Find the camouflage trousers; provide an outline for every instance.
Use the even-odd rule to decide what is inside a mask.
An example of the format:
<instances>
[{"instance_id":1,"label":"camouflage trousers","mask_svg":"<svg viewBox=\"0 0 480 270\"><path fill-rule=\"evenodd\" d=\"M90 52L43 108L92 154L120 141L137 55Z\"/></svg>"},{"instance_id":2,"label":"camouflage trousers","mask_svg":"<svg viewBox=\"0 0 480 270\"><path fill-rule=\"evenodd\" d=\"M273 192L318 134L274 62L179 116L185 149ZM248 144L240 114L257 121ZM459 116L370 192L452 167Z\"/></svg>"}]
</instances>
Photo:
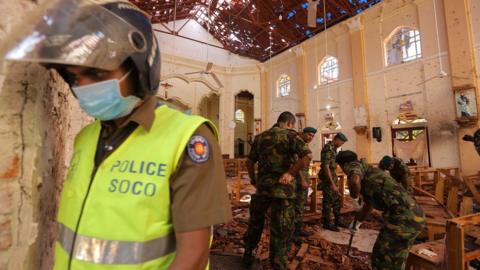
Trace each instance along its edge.
<instances>
[{"instance_id":1,"label":"camouflage trousers","mask_svg":"<svg viewBox=\"0 0 480 270\"><path fill-rule=\"evenodd\" d=\"M297 191L295 199L295 222L294 220L295 228L295 232L297 232L301 231L303 224L303 217L308 194L308 188L303 188L301 185L297 186Z\"/></svg>"},{"instance_id":2,"label":"camouflage trousers","mask_svg":"<svg viewBox=\"0 0 480 270\"><path fill-rule=\"evenodd\" d=\"M269 208L271 209L270 216L271 216L270 225L270 247L269 252L271 266L275 269L287 269L286 265L287 261L287 256L291 246L290 245L293 234L295 209L294 208L294 199L282 199L269 197L262 195L253 195L250 206L250 217L247 231L244 236L245 250L248 251L253 251L257 246L262 234L266 214Z\"/></svg>"},{"instance_id":3,"label":"camouflage trousers","mask_svg":"<svg viewBox=\"0 0 480 270\"><path fill-rule=\"evenodd\" d=\"M335 222L339 220L340 216L341 203L341 199L340 194L332 190L331 186L324 184L326 185L322 185L322 192L323 196L322 205L322 221L324 225L326 224L330 224L331 218L332 211L335 219Z\"/></svg>"},{"instance_id":4,"label":"camouflage trousers","mask_svg":"<svg viewBox=\"0 0 480 270\"><path fill-rule=\"evenodd\" d=\"M374 245L372 253L372 270L403 270L405 269L410 247L413 245L414 241L421 231L412 230L414 231L403 232L400 237L399 232L389 229L389 224L386 224L381 230ZM393 226L398 227L398 224Z\"/></svg>"}]
</instances>

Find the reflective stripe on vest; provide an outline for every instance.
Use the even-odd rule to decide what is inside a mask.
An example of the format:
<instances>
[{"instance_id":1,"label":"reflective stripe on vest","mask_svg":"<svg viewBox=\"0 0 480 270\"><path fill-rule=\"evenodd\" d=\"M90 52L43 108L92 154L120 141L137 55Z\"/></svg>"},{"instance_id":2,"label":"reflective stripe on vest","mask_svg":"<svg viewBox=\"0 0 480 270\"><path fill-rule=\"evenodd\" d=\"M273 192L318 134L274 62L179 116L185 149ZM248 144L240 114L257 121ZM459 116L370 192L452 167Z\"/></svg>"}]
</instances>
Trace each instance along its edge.
<instances>
[{"instance_id":1,"label":"reflective stripe on vest","mask_svg":"<svg viewBox=\"0 0 480 270\"><path fill-rule=\"evenodd\" d=\"M79 260L92 263L103 264L139 264L162 257L176 251L176 240L173 232L166 236L144 242L119 241L109 240L105 240L81 235L77 235L74 247L72 247L75 234L74 232L62 224L57 223L57 240L65 251L70 254L73 248L73 259Z\"/></svg>"}]
</instances>

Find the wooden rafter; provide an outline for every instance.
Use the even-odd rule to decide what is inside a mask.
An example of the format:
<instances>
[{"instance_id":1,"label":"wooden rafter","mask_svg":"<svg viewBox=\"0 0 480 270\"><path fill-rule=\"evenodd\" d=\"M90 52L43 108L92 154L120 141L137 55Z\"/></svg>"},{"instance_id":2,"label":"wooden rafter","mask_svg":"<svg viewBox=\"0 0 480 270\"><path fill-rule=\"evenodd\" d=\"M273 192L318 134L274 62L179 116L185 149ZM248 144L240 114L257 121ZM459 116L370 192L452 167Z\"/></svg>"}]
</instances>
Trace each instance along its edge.
<instances>
[{"instance_id":1,"label":"wooden rafter","mask_svg":"<svg viewBox=\"0 0 480 270\"><path fill-rule=\"evenodd\" d=\"M323 8L323 1L326 1L327 13L331 13L331 19L319 24L314 28L307 27L307 10L305 6L306 0L301 1L277 0L232 0L228 1L216 0L129 0L152 16L152 23L161 23L168 31L173 33L173 30L167 27L167 23L175 20L187 20L181 24L176 34L185 26L188 21L195 20L207 30L227 49L234 53L263 61L267 60L270 56L270 31L272 36L272 56L280 53L323 31L325 23L330 27L355 15L359 12L381 1L382 0L321 0L317 10L317 18L322 18L324 13ZM279 19L279 6L283 3L282 19ZM199 17L206 17L210 13L210 18L205 20ZM205 12L202 16L201 9ZM210 10L206 12L209 6Z\"/></svg>"}]
</instances>

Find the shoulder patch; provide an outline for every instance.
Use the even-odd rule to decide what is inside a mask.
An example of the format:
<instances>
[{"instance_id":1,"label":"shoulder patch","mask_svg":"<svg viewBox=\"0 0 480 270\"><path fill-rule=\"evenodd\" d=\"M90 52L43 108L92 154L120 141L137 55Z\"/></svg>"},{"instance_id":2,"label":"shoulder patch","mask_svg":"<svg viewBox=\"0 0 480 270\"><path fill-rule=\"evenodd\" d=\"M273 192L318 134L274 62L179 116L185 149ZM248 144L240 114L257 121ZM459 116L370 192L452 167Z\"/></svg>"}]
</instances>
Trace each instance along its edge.
<instances>
[{"instance_id":1,"label":"shoulder patch","mask_svg":"<svg viewBox=\"0 0 480 270\"><path fill-rule=\"evenodd\" d=\"M193 135L195 136L192 136L188 143L187 148L187 152L189 157L193 162L198 163L202 163L206 162L209 158L210 154L210 147L207 140L202 136L198 135Z\"/></svg>"}]
</instances>

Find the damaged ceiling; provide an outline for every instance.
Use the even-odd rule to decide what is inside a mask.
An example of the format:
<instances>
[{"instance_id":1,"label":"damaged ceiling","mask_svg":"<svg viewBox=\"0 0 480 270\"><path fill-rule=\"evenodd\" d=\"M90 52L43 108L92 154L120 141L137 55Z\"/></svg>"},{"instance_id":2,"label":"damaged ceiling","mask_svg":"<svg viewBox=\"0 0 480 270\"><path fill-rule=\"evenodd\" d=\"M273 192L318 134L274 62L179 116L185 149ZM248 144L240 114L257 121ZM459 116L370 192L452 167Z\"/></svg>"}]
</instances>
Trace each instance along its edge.
<instances>
[{"instance_id":1,"label":"damaged ceiling","mask_svg":"<svg viewBox=\"0 0 480 270\"><path fill-rule=\"evenodd\" d=\"M354 16L382 0L308 0L304 1L284 0L129 0L152 16L152 23L164 24L176 20L195 20L214 36L226 49L236 54L252 58L262 62L300 43L325 29L325 16L328 28L344 20ZM307 23L308 11L316 5L316 17L313 17L313 22L317 27L309 27ZM171 29L171 34L178 34L182 28L181 24L178 29Z\"/></svg>"}]
</instances>

